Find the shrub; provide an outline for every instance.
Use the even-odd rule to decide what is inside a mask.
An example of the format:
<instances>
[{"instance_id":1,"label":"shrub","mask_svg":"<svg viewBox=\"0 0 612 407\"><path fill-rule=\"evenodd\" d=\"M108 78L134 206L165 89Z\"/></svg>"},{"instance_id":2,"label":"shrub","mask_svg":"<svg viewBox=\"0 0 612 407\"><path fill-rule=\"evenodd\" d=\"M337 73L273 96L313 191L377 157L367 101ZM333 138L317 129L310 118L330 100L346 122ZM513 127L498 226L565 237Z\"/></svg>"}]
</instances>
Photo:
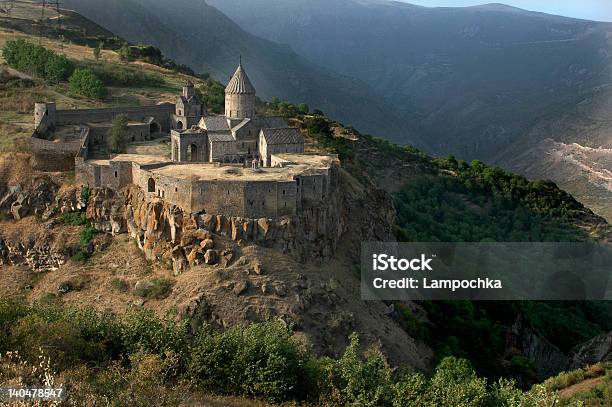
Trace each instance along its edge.
<instances>
[{"instance_id":1,"label":"shrub","mask_svg":"<svg viewBox=\"0 0 612 407\"><path fill-rule=\"evenodd\" d=\"M121 47L118 52L119 56L122 61L130 61L132 58L132 52L130 46L126 43L124 43Z\"/></svg>"},{"instance_id":2,"label":"shrub","mask_svg":"<svg viewBox=\"0 0 612 407\"><path fill-rule=\"evenodd\" d=\"M103 99L107 94L107 90L102 82L97 78L93 72L87 69L77 68L69 79L70 88L72 92L93 99Z\"/></svg>"},{"instance_id":3,"label":"shrub","mask_svg":"<svg viewBox=\"0 0 612 407\"><path fill-rule=\"evenodd\" d=\"M186 337L186 326L182 323L177 323L172 318L164 319L157 318L151 311L143 310L138 312L125 315L120 321L120 332L123 354L130 355L138 353L153 354L162 356L170 352L177 355L181 355L182 359L186 359L187 352Z\"/></svg>"},{"instance_id":4,"label":"shrub","mask_svg":"<svg viewBox=\"0 0 612 407\"><path fill-rule=\"evenodd\" d=\"M325 381L320 385L322 392L320 401L326 405L385 406L391 405L393 388L391 368L390 369L381 353L377 350L371 350L364 361L359 357L359 342L357 334L351 334L350 342L343 356L336 361L330 360L323 366Z\"/></svg>"},{"instance_id":5,"label":"shrub","mask_svg":"<svg viewBox=\"0 0 612 407\"><path fill-rule=\"evenodd\" d=\"M487 398L486 380L477 377L475 372L468 361L464 359L458 359L454 357L447 357L442 360L438 366L430 384L428 395L431 405L454 407L474 407L483 406Z\"/></svg>"},{"instance_id":6,"label":"shrub","mask_svg":"<svg viewBox=\"0 0 612 407\"><path fill-rule=\"evenodd\" d=\"M144 71L135 67L119 65L101 61L96 63L83 63L83 67L92 71L106 86L127 87L155 87L163 84L164 80L162 76Z\"/></svg>"},{"instance_id":7,"label":"shrub","mask_svg":"<svg viewBox=\"0 0 612 407\"><path fill-rule=\"evenodd\" d=\"M291 339L291 332L281 321L269 323L253 324L246 327L236 327L221 333L205 328L200 331L190 350L191 358L188 369L189 374L198 386L209 391L265 398L270 401L281 401L293 398L300 394L305 384L302 380L304 370L305 356L296 342Z\"/></svg>"},{"instance_id":8,"label":"shrub","mask_svg":"<svg viewBox=\"0 0 612 407\"><path fill-rule=\"evenodd\" d=\"M91 188L87 185L82 188L80 193L80 197L83 202L88 203L91 193Z\"/></svg>"},{"instance_id":9,"label":"shrub","mask_svg":"<svg viewBox=\"0 0 612 407\"><path fill-rule=\"evenodd\" d=\"M84 213L79 212L68 212L70 213L65 213L61 215L61 219L64 224L75 226L80 226L85 225L87 224L87 220Z\"/></svg>"},{"instance_id":10,"label":"shrub","mask_svg":"<svg viewBox=\"0 0 612 407\"><path fill-rule=\"evenodd\" d=\"M50 82L55 83L66 80L72 73L74 69L74 64L63 55L59 55L41 46L33 44L22 39L11 41L7 41L2 49L4 58L9 65L14 68L48 80Z\"/></svg>"},{"instance_id":11,"label":"shrub","mask_svg":"<svg viewBox=\"0 0 612 407\"><path fill-rule=\"evenodd\" d=\"M125 292L129 291L129 286L127 282L126 281L121 279L116 278L111 281L111 286L118 291L123 292Z\"/></svg>"},{"instance_id":12,"label":"shrub","mask_svg":"<svg viewBox=\"0 0 612 407\"><path fill-rule=\"evenodd\" d=\"M98 61L100 59L101 53L101 46L99 45L93 49L93 55L96 61Z\"/></svg>"},{"instance_id":13,"label":"shrub","mask_svg":"<svg viewBox=\"0 0 612 407\"><path fill-rule=\"evenodd\" d=\"M393 407L409 407L426 405L428 388L428 381L422 374L414 373L409 374L404 374L398 377L397 381L393 385L392 389L393 393Z\"/></svg>"},{"instance_id":14,"label":"shrub","mask_svg":"<svg viewBox=\"0 0 612 407\"><path fill-rule=\"evenodd\" d=\"M92 341L88 341L82 336L78 326L71 321L60 319L47 321L40 315L32 314L20 319L13 328L11 333L16 347L21 355L31 362L36 362L40 348L46 349L57 367L63 369L75 364L81 358L93 360L103 352L102 344Z\"/></svg>"},{"instance_id":15,"label":"shrub","mask_svg":"<svg viewBox=\"0 0 612 407\"><path fill-rule=\"evenodd\" d=\"M478 378L467 361L449 357L442 361L431 379L415 373L393 374L379 351L368 351L365 358L360 356L358 338L354 333L344 355L339 359L312 357L291 338L292 332L281 321L239 326L220 333L206 326L194 337L188 334L186 323L177 323L174 318L159 319L149 310L118 316L89 309L65 307L55 302L38 302L29 308L18 302L0 299L1 345L18 353L30 364L39 364L40 348L45 349L45 357L50 356L55 369L60 369L60 379L73 389L68 395L71 405L92 405L92 399L105 406L110 398L114 405L179 405L181 400L176 397L199 388L210 392L264 398L271 401L302 400L316 402L323 406L429 407L437 406L536 407L556 405L557 397L544 386L535 386L530 392L524 393L517 389L512 381L500 380L487 390L485 380ZM6 357L0 359L0 376L5 380L19 370L16 365L8 366ZM604 388L597 388L581 399L608 400L610 392Z\"/></svg>"},{"instance_id":16,"label":"shrub","mask_svg":"<svg viewBox=\"0 0 612 407\"><path fill-rule=\"evenodd\" d=\"M173 282L171 280L163 278L156 278L151 280L142 282L141 284L137 284L135 291L135 294L141 297L149 299L160 299L164 298L168 296L173 286Z\"/></svg>"}]
</instances>

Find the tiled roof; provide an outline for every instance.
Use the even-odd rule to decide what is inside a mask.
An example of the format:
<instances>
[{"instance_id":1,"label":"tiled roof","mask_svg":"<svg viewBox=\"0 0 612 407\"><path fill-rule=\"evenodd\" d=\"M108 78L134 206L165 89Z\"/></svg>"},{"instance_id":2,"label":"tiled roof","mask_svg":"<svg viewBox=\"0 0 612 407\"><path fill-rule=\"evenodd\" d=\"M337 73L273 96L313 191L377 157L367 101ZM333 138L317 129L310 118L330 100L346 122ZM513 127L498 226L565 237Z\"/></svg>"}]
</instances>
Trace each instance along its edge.
<instances>
[{"instance_id":1,"label":"tiled roof","mask_svg":"<svg viewBox=\"0 0 612 407\"><path fill-rule=\"evenodd\" d=\"M210 142L231 142L235 141L235 140L231 134L225 133L209 133L208 136Z\"/></svg>"},{"instance_id":2,"label":"tiled roof","mask_svg":"<svg viewBox=\"0 0 612 407\"><path fill-rule=\"evenodd\" d=\"M295 128L263 128L262 132L267 144L304 144L304 139L299 130Z\"/></svg>"},{"instance_id":3,"label":"tiled roof","mask_svg":"<svg viewBox=\"0 0 612 407\"><path fill-rule=\"evenodd\" d=\"M204 125L207 130L212 131L229 131L230 129L226 116L206 116L202 118L202 120Z\"/></svg>"},{"instance_id":4,"label":"tiled roof","mask_svg":"<svg viewBox=\"0 0 612 407\"><path fill-rule=\"evenodd\" d=\"M256 93L255 89L243 68L241 64L240 64L227 85L225 91L226 94L254 94Z\"/></svg>"},{"instance_id":5,"label":"tiled roof","mask_svg":"<svg viewBox=\"0 0 612 407\"><path fill-rule=\"evenodd\" d=\"M258 117L254 119L255 125L259 128L285 128L289 127L286 120L281 117L271 116L269 117Z\"/></svg>"},{"instance_id":6,"label":"tiled roof","mask_svg":"<svg viewBox=\"0 0 612 407\"><path fill-rule=\"evenodd\" d=\"M239 121L237 119L236 121L232 120L232 131L237 131L241 129L243 127L251 122L252 120L248 118L246 118ZM234 122L238 122L236 123L234 125Z\"/></svg>"}]
</instances>

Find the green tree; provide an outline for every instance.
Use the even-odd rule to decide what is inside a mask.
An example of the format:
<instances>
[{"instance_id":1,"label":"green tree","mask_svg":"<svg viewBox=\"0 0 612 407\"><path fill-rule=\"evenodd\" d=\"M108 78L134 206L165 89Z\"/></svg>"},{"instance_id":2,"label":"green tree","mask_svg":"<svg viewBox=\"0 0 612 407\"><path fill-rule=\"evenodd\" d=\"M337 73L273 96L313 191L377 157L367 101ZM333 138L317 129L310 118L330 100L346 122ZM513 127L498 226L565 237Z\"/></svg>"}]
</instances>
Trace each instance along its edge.
<instances>
[{"instance_id":1,"label":"green tree","mask_svg":"<svg viewBox=\"0 0 612 407\"><path fill-rule=\"evenodd\" d=\"M304 103L300 103L297 107L299 113L305 115L309 113L309 107L308 105Z\"/></svg>"},{"instance_id":2,"label":"green tree","mask_svg":"<svg viewBox=\"0 0 612 407\"><path fill-rule=\"evenodd\" d=\"M48 82L54 83L58 83L61 81L65 81L73 73L74 69L74 64L63 55L51 55L47 60L45 67L45 71L44 76Z\"/></svg>"},{"instance_id":3,"label":"green tree","mask_svg":"<svg viewBox=\"0 0 612 407\"><path fill-rule=\"evenodd\" d=\"M93 55L97 62L100 58L101 54L101 49L100 44L93 49Z\"/></svg>"},{"instance_id":4,"label":"green tree","mask_svg":"<svg viewBox=\"0 0 612 407\"><path fill-rule=\"evenodd\" d=\"M59 55L41 46L33 44L22 39L12 41L7 41L2 49L3 56L8 65L18 70L43 78L52 83L56 83L67 79L71 74L74 69L74 64L63 55Z\"/></svg>"},{"instance_id":5,"label":"green tree","mask_svg":"<svg viewBox=\"0 0 612 407\"><path fill-rule=\"evenodd\" d=\"M119 56L122 61L130 61L132 57L131 49L129 45L126 43L124 43L118 52Z\"/></svg>"},{"instance_id":6,"label":"green tree","mask_svg":"<svg viewBox=\"0 0 612 407\"><path fill-rule=\"evenodd\" d=\"M77 68L69 79L69 83L71 91L77 94L94 99L101 99L105 97L107 93L107 89L104 85L92 71L88 69Z\"/></svg>"},{"instance_id":7,"label":"green tree","mask_svg":"<svg viewBox=\"0 0 612 407\"><path fill-rule=\"evenodd\" d=\"M108 145L111 152L116 153L123 151L128 138L128 117L125 115L119 115L113 120L111 128L108 134Z\"/></svg>"}]
</instances>

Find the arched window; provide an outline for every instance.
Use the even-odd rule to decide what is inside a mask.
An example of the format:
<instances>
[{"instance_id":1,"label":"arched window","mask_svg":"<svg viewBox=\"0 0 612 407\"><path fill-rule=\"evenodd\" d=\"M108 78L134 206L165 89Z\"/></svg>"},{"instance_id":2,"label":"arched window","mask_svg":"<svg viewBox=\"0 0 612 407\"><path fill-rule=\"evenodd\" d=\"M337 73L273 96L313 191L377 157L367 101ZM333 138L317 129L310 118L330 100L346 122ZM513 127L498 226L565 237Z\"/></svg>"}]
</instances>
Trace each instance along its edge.
<instances>
[{"instance_id":1,"label":"arched window","mask_svg":"<svg viewBox=\"0 0 612 407\"><path fill-rule=\"evenodd\" d=\"M149 178L148 181L148 192L153 193L157 190L156 189L155 181L153 178Z\"/></svg>"},{"instance_id":2,"label":"arched window","mask_svg":"<svg viewBox=\"0 0 612 407\"><path fill-rule=\"evenodd\" d=\"M198 161L198 150L196 145L192 144L188 146L187 151L187 160L190 162L194 162Z\"/></svg>"}]
</instances>

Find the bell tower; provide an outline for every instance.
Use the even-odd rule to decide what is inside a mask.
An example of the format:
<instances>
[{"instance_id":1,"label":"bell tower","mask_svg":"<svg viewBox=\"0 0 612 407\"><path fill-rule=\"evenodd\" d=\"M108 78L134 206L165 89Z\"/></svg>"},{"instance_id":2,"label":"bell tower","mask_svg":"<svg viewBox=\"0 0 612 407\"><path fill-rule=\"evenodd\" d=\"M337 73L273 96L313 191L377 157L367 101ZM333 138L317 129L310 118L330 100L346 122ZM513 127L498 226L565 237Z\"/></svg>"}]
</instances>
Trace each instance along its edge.
<instances>
[{"instance_id":1,"label":"bell tower","mask_svg":"<svg viewBox=\"0 0 612 407\"><path fill-rule=\"evenodd\" d=\"M255 115L255 101L256 93L255 89L247 75L240 60L240 63L225 89L225 116L229 118L236 119L253 118Z\"/></svg>"}]
</instances>

